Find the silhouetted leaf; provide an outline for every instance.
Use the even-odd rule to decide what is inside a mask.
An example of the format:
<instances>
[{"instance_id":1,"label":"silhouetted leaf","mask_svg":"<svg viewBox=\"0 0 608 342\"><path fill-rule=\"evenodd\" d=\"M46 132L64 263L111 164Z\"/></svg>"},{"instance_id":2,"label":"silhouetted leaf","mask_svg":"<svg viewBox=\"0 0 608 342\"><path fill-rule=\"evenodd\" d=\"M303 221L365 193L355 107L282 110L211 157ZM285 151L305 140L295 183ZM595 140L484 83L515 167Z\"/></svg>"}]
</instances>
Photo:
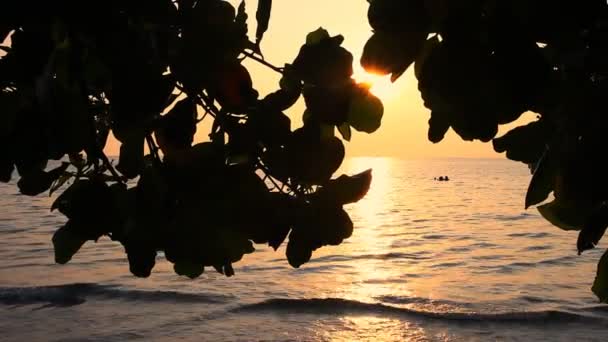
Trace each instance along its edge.
<instances>
[{"instance_id":1,"label":"silhouetted leaf","mask_svg":"<svg viewBox=\"0 0 608 342\"><path fill-rule=\"evenodd\" d=\"M131 69L113 73L112 86L112 90L108 97L111 101L112 119L112 127L114 134L119 141L123 142L122 132L128 135L130 130L137 130L134 126L138 126L146 124L153 117L160 114L165 108L169 100L172 96L175 85L175 80L172 74L166 75L158 74L154 73L149 70L142 70L138 66Z\"/></svg>"},{"instance_id":2,"label":"silhouetted leaf","mask_svg":"<svg viewBox=\"0 0 608 342\"><path fill-rule=\"evenodd\" d=\"M591 210L576 203L565 203L555 200L549 203L542 205L536 208L542 216L553 225L564 230L581 230L584 226L587 220Z\"/></svg>"},{"instance_id":3,"label":"silhouetted leaf","mask_svg":"<svg viewBox=\"0 0 608 342\"><path fill-rule=\"evenodd\" d=\"M215 82L215 86L212 90L217 100L225 111L236 113L243 113L247 111L247 107L252 106L257 99L258 95L257 91L253 89L251 76L246 68L239 63L228 63L218 70L216 70Z\"/></svg>"},{"instance_id":4,"label":"silhouetted leaf","mask_svg":"<svg viewBox=\"0 0 608 342\"><path fill-rule=\"evenodd\" d=\"M0 182L8 183L11 179L15 168L14 167L14 163L12 159L5 159L9 156L2 156L0 162Z\"/></svg>"},{"instance_id":5,"label":"silhouetted leaf","mask_svg":"<svg viewBox=\"0 0 608 342\"><path fill-rule=\"evenodd\" d=\"M348 123L356 130L368 133L373 133L380 127L384 109L382 102L375 96L366 89L358 86L351 100L348 116Z\"/></svg>"},{"instance_id":6,"label":"silhouetted leaf","mask_svg":"<svg viewBox=\"0 0 608 342\"><path fill-rule=\"evenodd\" d=\"M12 134L17 118L18 112L20 108L20 104L21 100L19 94L15 92L12 93L8 92L0 91L0 108L2 108L2 112L0 116L0 140L8 137Z\"/></svg>"},{"instance_id":7,"label":"silhouetted leaf","mask_svg":"<svg viewBox=\"0 0 608 342\"><path fill-rule=\"evenodd\" d=\"M301 92L302 88L302 80L298 77L297 72L291 64L285 64L283 70L283 74L279 82L280 89L290 93Z\"/></svg>"},{"instance_id":8,"label":"silhouetted leaf","mask_svg":"<svg viewBox=\"0 0 608 342\"><path fill-rule=\"evenodd\" d=\"M293 70L298 77L306 83L313 85L324 86L340 84L349 80L353 73L353 58L352 54L340 46L343 40L342 36L329 37L327 31L320 29L311 33L307 37L307 43L301 47L298 55L292 64Z\"/></svg>"},{"instance_id":9,"label":"silhouetted leaf","mask_svg":"<svg viewBox=\"0 0 608 342\"><path fill-rule=\"evenodd\" d=\"M437 111L431 111L431 117L428 123L429 123L428 138L430 142L436 143L440 142L445 136L450 127L448 116L444 113Z\"/></svg>"},{"instance_id":10,"label":"silhouetted leaf","mask_svg":"<svg viewBox=\"0 0 608 342\"><path fill-rule=\"evenodd\" d=\"M233 268L231 264L229 263L225 265L224 266L224 273L227 277L231 277L234 276L235 273Z\"/></svg>"},{"instance_id":11,"label":"silhouetted leaf","mask_svg":"<svg viewBox=\"0 0 608 342\"><path fill-rule=\"evenodd\" d=\"M524 162L530 164L538 161L546 150L550 132L547 122L540 120L528 124L524 126L520 126L513 129L503 136L498 138L493 139L492 143L495 151L499 153L507 151L507 158L511 160Z\"/></svg>"},{"instance_id":12,"label":"silhouetted leaf","mask_svg":"<svg viewBox=\"0 0 608 342\"><path fill-rule=\"evenodd\" d=\"M289 241L286 252L288 260L291 266L297 268L310 260L313 251L326 245L337 245L342 244L343 240L351 236L353 231L353 224L349 216L342 207L320 202L317 204L313 204L307 207L305 211L305 215L295 224L289 236Z\"/></svg>"},{"instance_id":13,"label":"silhouetted leaf","mask_svg":"<svg viewBox=\"0 0 608 342\"><path fill-rule=\"evenodd\" d=\"M322 41L330 39L330 37L329 32L321 27L318 28L318 29L307 34L306 39L306 45L315 45L321 43Z\"/></svg>"},{"instance_id":14,"label":"silhouetted leaf","mask_svg":"<svg viewBox=\"0 0 608 342\"><path fill-rule=\"evenodd\" d=\"M253 231L257 231L260 226L264 226L268 224L268 216L263 212L272 204L281 204L271 202L268 188L262 179L250 168L246 166L230 166L225 172L229 175L229 179L233 179L224 189L226 196L225 200L231 203L229 206L239 208L239 215L231 217L224 218L224 222L240 226L250 226ZM247 237L256 240L253 236L247 234ZM243 231L249 231L246 227ZM264 242L267 242L268 236L266 238Z\"/></svg>"},{"instance_id":15,"label":"silhouetted leaf","mask_svg":"<svg viewBox=\"0 0 608 342\"><path fill-rule=\"evenodd\" d=\"M281 194L275 194L275 203L272 207L273 214L270 214L271 219L268 223L267 228L269 230L268 239L268 245L276 251L286 239L292 224L293 224L293 209L290 205L291 203L291 199Z\"/></svg>"},{"instance_id":16,"label":"silhouetted leaf","mask_svg":"<svg viewBox=\"0 0 608 342\"><path fill-rule=\"evenodd\" d=\"M555 155L549 150L545 150L545 151L541 158L536 165L535 170L527 191L525 201L525 207L526 209L533 205L539 204L545 200L554 189L555 185L556 170Z\"/></svg>"},{"instance_id":17,"label":"silhouetted leaf","mask_svg":"<svg viewBox=\"0 0 608 342\"><path fill-rule=\"evenodd\" d=\"M367 15L369 23L375 31L398 32L410 32L412 31L428 33L430 26L430 18L425 5L425 1L411 0L402 0L398 1L390 0L371 0Z\"/></svg>"},{"instance_id":18,"label":"silhouetted leaf","mask_svg":"<svg viewBox=\"0 0 608 342\"><path fill-rule=\"evenodd\" d=\"M253 112L250 115L248 123L256 133L261 141L268 146L278 146L284 144L288 139L291 133L291 121L288 116L278 111L265 111L262 107L259 111Z\"/></svg>"},{"instance_id":19,"label":"silhouetted leaf","mask_svg":"<svg viewBox=\"0 0 608 342\"><path fill-rule=\"evenodd\" d=\"M405 38L400 34L381 32L375 32L366 43L361 59L361 64L365 70L369 72L383 75L392 74L391 80L394 81L407 70L407 69L414 61L420 52L424 44L426 38L426 34L406 33L409 37Z\"/></svg>"},{"instance_id":20,"label":"silhouetted leaf","mask_svg":"<svg viewBox=\"0 0 608 342\"><path fill-rule=\"evenodd\" d=\"M65 225L58 229L54 234L52 240L54 248L55 258L55 262L59 264L64 264L70 261L86 241L86 239L81 237L78 235L73 233L72 229L72 225L69 221Z\"/></svg>"},{"instance_id":21,"label":"silhouetted leaf","mask_svg":"<svg viewBox=\"0 0 608 342\"><path fill-rule=\"evenodd\" d=\"M21 176L21 178L17 184L22 194L30 196L35 196L48 190L55 181L63 174L70 164L68 163L62 163L61 165L47 172L39 170L40 171L33 171Z\"/></svg>"},{"instance_id":22,"label":"silhouetted leaf","mask_svg":"<svg viewBox=\"0 0 608 342\"><path fill-rule=\"evenodd\" d=\"M335 126L330 124L324 124L322 123L318 126L320 126L320 137L322 141L330 139L335 137Z\"/></svg>"},{"instance_id":23,"label":"silhouetted leaf","mask_svg":"<svg viewBox=\"0 0 608 342\"><path fill-rule=\"evenodd\" d=\"M602 256L597 266L597 271L595 279L592 288L593 293L595 294L602 303L608 303L608 249Z\"/></svg>"},{"instance_id":24,"label":"silhouetted leaf","mask_svg":"<svg viewBox=\"0 0 608 342\"><path fill-rule=\"evenodd\" d=\"M248 15L246 12L246 4L245 0L241 0L241 1L238 7L235 19L235 23L243 28L247 28L247 25ZM257 46L256 49L259 50L259 46ZM260 51L255 51L258 52Z\"/></svg>"},{"instance_id":25,"label":"silhouetted leaf","mask_svg":"<svg viewBox=\"0 0 608 342\"><path fill-rule=\"evenodd\" d=\"M256 42L258 45L261 41L265 32L267 31L271 14L272 0L258 0L258 7L256 13L257 24L256 35Z\"/></svg>"},{"instance_id":26,"label":"silhouetted leaf","mask_svg":"<svg viewBox=\"0 0 608 342\"><path fill-rule=\"evenodd\" d=\"M159 146L165 155L170 155L177 149L183 149L191 146L196 132L196 118L197 120L196 104L189 98L178 101L173 108L165 115L161 119L159 126L156 130L155 133Z\"/></svg>"},{"instance_id":27,"label":"silhouetted leaf","mask_svg":"<svg viewBox=\"0 0 608 342\"><path fill-rule=\"evenodd\" d=\"M125 250L127 254L129 263L129 269L131 273L137 277L146 278L150 276L151 272L155 265L155 261L157 253L155 249L144 243L131 240L125 244Z\"/></svg>"},{"instance_id":28,"label":"silhouetted leaf","mask_svg":"<svg viewBox=\"0 0 608 342\"><path fill-rule=\"evenodd\" d=\"M143 131L132 129L125 133L124 133L120 150L119 162L116 168L119 171L126 177L131 179L137 177L143 168L144 160L144 136Z\"/></svg>"},{"instance_id":29,"label":"silhouetted leaf","mask_svg":"<svg viewBox=\"0 0 608 342\"><path fill-rule=\"evenodd\" d=\"M342 136L344 140L349 141L350 141L352 136L352 132L350 124L347 122L345 122L338 126L338 130Z\"/></svg>"},{"instance_id":30,"label":"silhouetted leaf","mask_svg":"<svg viewBox=\"0 0 608 342\"><path fill-rule=\"evenodd\" d=\"M210 177L215 175L225 164L225 152L223 146L210 142L204 142L196 144L175 156L175 157L168 161L172 167L176 167L180 173L183 173L182 177L184 181L192 181L192 178L204 176Z\"/></svg>"},{"instance_id":31,"label":"silhouetted leaf","mask_svg":"<svg viewBox=\"0 0 608 342\"><path fill-rule=\"evenodd\" d=\"M330 203L334 205L343 205L357 202L365 196L369 190L372 179L372 170L370 169L358 174L351 176L342 175L336 179L331 181L320 189L316 194L318 200L324 203Z\"/></svg>"},{"instance_id":32,"label":"silhouetted leaf","mask_svg":"<svg viewBox=\"0 0 608 342\"><path fill-rule=\"evenodd\" d=\"M521 90L519 84L529 82L526 76L509 69L512 63L509 59L492 52L491 47L479 42L470 42L466 49L462 48L458 39L449 40L446 38L431 50L420 68L418 86L426 107L441 114L447 122L440 126L444 127L448 124L463 140L479 140L486 142L492 140L498 131L498 125L513 121L526 111L531 102L539 94Z\"/></svg>"},{"instance_id":33,"label":"silhouetted leaf","mask_svg":"<svg viewBox=\"0 0 608 342\"><path fill-rule=\"evenodd\" d=\"M185 261L181 261L174 264L174 269L175 273L181 276L185 276L191 279L195 279L204 273L204 266L200 264Z\"/></svg>"},{"instance_id":34,"label":"silhouetted leaf","mask_svg":"<svg viewBox=\"0 0 608 342\"><path fill-rule=\"evenodd\" d=\"M265 108L275 111L283 111L293 106L297 101L300 97L301 93L299 89L292 91L282 89L281 89L269 94L263 99L261 101L261 105Z\"/></svg>"},{"instance_id":35,"label":"silhouetted leaf","mask_svg":"<svg viewBox=\"0 0 608 342\"><path fill-rule=\"evenodd\" d=\"M339 86L324 87L322 86L308 86L304 88L303 93L307 109L306 113L311 116L305 118L305 121L312 119L318 122L334 125L342 125L347 119L353 97L352 84L346 83Z\"/></svg>"},{"instance_id":36,"label":"silhouetted leaf","mask_svg":"<svg viewBox=\"0 0 608 342\"><path fill-rule=\"evenodd\" d=\"M324 243L335 246L339 245L346 239L352 236L354 226L347 212L341 207L336 210L327 210L329 211L322 210L319 225L321 228L325 224L325 234L326 234Z\"/></svg>"},{"instance_id":37,"label":"silhouetted leaf","mask_svg":"<svg viewBox=\"0 0 608 342\"><path fill-rule=\"evenodd\" d=\"M260 204L267 208L272 208L271 212L262 212L258 213L260 222L256 226L255 222L244 223L246 235L256 243L267 243L276 251L286 238L296 217L295 200L288 195L283 194L279 192L272 192L267 194L267 200Z\"/></svg>"},{"instance_id":38,"label":"silhouetted leaf","mask_svg":"<svg viewBox=\"0 0 608 342\"><path fill-rule=\"evenodd\" d=\"M312 256L312 249L300 243L293 241L290 237L286 250L286 255L289 263L292 267L297 268L304 264L308 262Z\"/></svg>"},{"instance_id":39,"label":"silhouetted leaf","mask_svg":"<svg viewBox=\"0 0 608 342\"><path fill-rule=\"evenodd\" d=\"M399 78L417 57L421 51L428 34L430 23L430 18L426 12L424 1L401 1L379 0L371 2L368 14L369 21L375 32L365 46L361 61L363 66L367 71L385 74L391 73L393 82Z\"/></svg>"},{"instance_id":40,"label":"silhouetted leaf","mask_svg":"<svg viewBox=\"0 0 608 342\"><path fill-rule=\"evenodd\" d=\"M430 56L432 51L438 46L439 46L440 42L437 35L436 35L431 38L425 41L424 45L422 49L419 53L415 61L414 69L416 78L420 79L422 72L424 64L429 56Z\"/></svg>"},{"instance_id":41,"label":"silhouetted leaf","mask_svg":"<svg viewBox=\"0 0 608 342\"><path fill-rule=\"evenodd\" d=\"M48 85L49 89L48 98L42 102L47 111L51 121L50 126L51 134L50 138L54 146L54 153L58 156L62 156L67 153L78 153L83 150L96 150L90 146L95 139L90 136L93 130L91 126L93 121L87 109L86 97L84 95L84 90L80 86L66 85L67 80L58 79L51 79Z\"/></svg>"},{"instance_id":42,"label":"silhouetted leaf","mask_svg":"<svg viewBox=\"0 0 608 342\"><path fill-rule=\"evenodd\" d=\"M320 184L330 179L332 174L338 169L344 159L345 151L342 141L338 137L333 137L326 139L321 139L320 126L316 129L299 129L294 131L287 148L288 153L287 157L289 168L289 174L296 179L303 182L309 182L315 184Z\"/></svg>"},{"instance_id":43,"label":"silhouetted leaf","mask_svg":"<svg viewBox=\"0 0 608 342\"><path fill-rule=\"evenodd\" d=\"M54 182L50 188L49 192L49 196L51 196L54 192L60 188L69 180L73 177L72 175L68 173L64 173Z\"/></svg>"},{"instance_id":44,"label":"silhouetted leaf","mask_svg":"<svg viewBox=\"0 0 608 342\"><path fill-rule=\"evenodd\" d=\"M588 218L579 234L577 242L577 247L579 254L586 250L595 248L603 236L608 226L608 204L603 203L593 210Z\"/></svg>"},{"instance_id":45,"label":"silhouetted leaf","mask_svg":"<svg viewBox=\"0 0 608 342\"><path fill-rule=\"evenodd\" d=\"M108 233L113 230L118 223L117 210L114 201L112 192L105 182L98 180L87 180L81 179L76 181L58 197L53 204L51 210L57 209L68 218L72 221L71 228L72 233L77 235L87 240L97 240L101 236Z\"/></svg>"}]
</instances>

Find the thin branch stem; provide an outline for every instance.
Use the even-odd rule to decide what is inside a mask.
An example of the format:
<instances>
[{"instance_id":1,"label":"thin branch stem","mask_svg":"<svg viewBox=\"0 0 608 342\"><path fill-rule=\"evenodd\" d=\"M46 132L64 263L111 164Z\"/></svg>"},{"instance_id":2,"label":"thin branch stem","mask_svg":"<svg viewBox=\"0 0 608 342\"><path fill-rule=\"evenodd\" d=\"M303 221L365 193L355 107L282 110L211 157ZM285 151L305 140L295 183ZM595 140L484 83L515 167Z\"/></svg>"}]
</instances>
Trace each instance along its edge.
<instances>
[{"instance_id":1,"label":"thin branch stem","mask_svg":"<svg viewBox=\"0 0 608 342\"><path fill-rule=\"evenodd\" d=\"M273 184L274 188L278 190L280 192L284 192L283 189L283 188L285 185L285 183L283 183L283 186L280 186L273 177L268 176L268 175L264 169L263 172L265 172L266 175L268 180Z\"/></svg>"},{"instance_id":2,"label":"thin branch stem","mask_svg":"<svg viewBox=\"0 0 608 342\"><path fill-rule=\"evenodd\" d=\"M275 66L263 59L250 52L243 51L242 53L247 57L265 66L278 73L283 74L283 69Z\"/></svg>"},{"instance_id":3,"label":"thin branch stem","mask_svg":"<svg viewBox=\"0 0 608 342\"><path fill-rule=\"evenodd\" d=\"M99 151L102 161L107 169L108 169L117 182L121 183L125 183L124 178L118 174L118 173L113 166L106 155L103 151Z\"/></svg>"},{"instance_id":4,"label":"thin branch stem","mask_svg":"<svg viewBox=\"0 0 608 342\"><path fill-rule=\"evenodd\" d=\"M279 192L283 193L293 193L298 195L302 195L297 191L287 182L281 182L280 186L271 174L270 176L270 172L266 166L262 163L258 161L258 163L256 163L256 168L258 168L264 173L265 177L265 179L267 178ZM286 187L289 191L287 192L285 190Z\"/></svg>"},{"instance_id":5,"label":"thin branch stem","mask_svg":"<svg viewBox=\"0 0 608 342\"><path fill-rule=\"evenodd\" d=\"M148 145L148 147L154 159L157 164L160 164L161 162L158 152L158 148L155 143L153 139L151 134L150 133L146 135L146 141Z\"/></svg>"},{"instance_id":6,"label":"thin branch stem","mask_svg":"<svg viewBox=\"0 0 608 342\"><path fill-rule=\"evenodd\" d=\"M197 124L203 121L206 117L206 116L210 114L210 112L206 109L205 108L205 107L202 108L206 111L205 112L199 120L198 117L196 122Z\"/></svg>"}]
</instances>

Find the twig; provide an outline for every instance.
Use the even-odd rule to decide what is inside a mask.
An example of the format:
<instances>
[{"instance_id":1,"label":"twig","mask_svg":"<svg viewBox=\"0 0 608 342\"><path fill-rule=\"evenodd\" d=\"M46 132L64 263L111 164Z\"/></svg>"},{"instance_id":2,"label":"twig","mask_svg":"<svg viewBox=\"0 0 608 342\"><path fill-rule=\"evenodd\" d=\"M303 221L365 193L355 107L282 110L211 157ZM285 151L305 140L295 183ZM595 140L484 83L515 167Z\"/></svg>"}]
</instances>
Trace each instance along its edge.
<instances>
[{"instance_id":1,"label":"twig","mask_svg":"<svg viewBox=\"0 0 608 342\"><path fill-rule=\"evenodd\" d=\"M283 69L275 66L263 59L259 57L254 54L244 51L242 51L243 55L244 55L249 58L254 60L259 63L265 66L278 73L283 74Z\"/></svg>"},{"instance_id":2,"label":"twig","mask_svg":"<svg viewBox=\"0 0 608 342\"><path fill-rule=\"evenodd\" d=\"M149 132L146 136L146 141L149 149L155 161L159 166L161 162L158 152L158 148L155 143L150 133Z\"/></svg>"},{"instance_id":3,"label":"twig","mask_svg":"<svg viewBox=\"0 0 608 342\"><path fill-rule=\"evenodd\" d=\"M124 179L124 178L120 176L111 163L108 158L102 150L100 149L99 153L100 153L101 158L105 166L110 172L117 182L125 184Z\"/></svg>"},{"instance_id":4,"label":"twig","mask_svg":"<svg viewBox=\"0 0 608 342\"><path fill-rule=\"evenodd\" d=\"M198 96L193 96L194 101L195 100L196 104L200 105L205 111L205 115L210 115L215 118L217 114L213 112L213 110L220 111L216 108L212 108L206 103L202 100L200 99L204 96L202 94ZM184 87L178 84L176 86L178 90L184 93L189 94L189 93L185 91ZM209 100L207 97L203 98L207 101ZM198 122L202 121L202 117L199 121ZM201 98L198 97L201 96Z\"/></svg>"},{"instance_id":5,"label":"twig","mask_svg":"<svg viewBox=\"0 0 608 342\"><path fill-rule=\"evenodd\" d=\"M196 122L197 124L203 121L206 117L206 116L210 114L210 112L206 109L205 108L205 107L202 108L206 111L205 112L199 120L198 117Z\"/></svg>"},{"instance_id":6,"label":"twig","mask_svg":"<svg viewBox=\"0 0 608 342\"><path fill-rule=\"evenodd\" d=\"M260 162L258 162L257 164L256 162L256 167L260 169L264 174L265 175L265 179L267 178L274 186L279 192L283 193L291 193L302 196L302 193L293 188L288 182L281 182L280 186L271 174L270 176L270 173L267 167ZM287 187L289 191L287 192L285 190L286 186Z\"/></svg>"}]
</instances>

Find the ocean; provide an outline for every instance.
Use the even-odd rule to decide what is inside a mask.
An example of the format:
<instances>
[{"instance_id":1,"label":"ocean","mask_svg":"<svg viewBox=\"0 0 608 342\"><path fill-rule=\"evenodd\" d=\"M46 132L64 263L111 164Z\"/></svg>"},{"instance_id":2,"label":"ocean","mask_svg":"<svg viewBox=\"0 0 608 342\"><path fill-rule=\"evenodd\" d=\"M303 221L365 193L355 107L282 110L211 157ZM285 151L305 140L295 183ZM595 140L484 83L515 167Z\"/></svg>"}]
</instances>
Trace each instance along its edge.
<instances>
[{"instance_id":1,"label":"ocean","mask_svg":"<svg viewBox=\"0 0 608 342\"><path fill-rule=\"evenodd\" d=\"M236 275L229 279L209 269L196 281L174 275L171 264L160 255L151 278L141 280L131 275L122 247L106 238L86 244L68 265L54 265L51 236L64 221L62 215L48 211L54 199L45 194L34 198L19 195L14 182L0 186L0 341L361 341L575 341L608 341L608 306L601 305L591 291L597 262L607 246L606 242L579 257L576 251L577 232L564 232L544 221L534 209L524 210L524 196L531 173L525 165L503 160L475 159L402 160L389 158L351 158L346 161L341 171L353 174L373 167L373 181L369 194L360 202L346 207L355 224L354 235L339 247L325 247L315 252L311 261L298 269L290 268L285 257L285 244L277 251L262 245L234 266ZM449 175L450 182L433 181L434 177Z\"/></svg>"}]
</instances>

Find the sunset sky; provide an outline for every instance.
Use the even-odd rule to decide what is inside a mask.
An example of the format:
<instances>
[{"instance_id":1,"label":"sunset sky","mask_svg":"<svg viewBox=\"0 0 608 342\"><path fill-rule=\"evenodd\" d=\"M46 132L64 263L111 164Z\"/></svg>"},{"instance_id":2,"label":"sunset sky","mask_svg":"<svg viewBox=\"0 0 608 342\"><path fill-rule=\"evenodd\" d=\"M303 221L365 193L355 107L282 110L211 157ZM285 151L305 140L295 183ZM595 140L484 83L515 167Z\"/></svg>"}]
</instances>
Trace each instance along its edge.
<instances>
[{"instance_id":1,"label":"sunset sky","mask_svg":"<svg viewBox=\"0 0 608 342\"><path fill-rule=\"evenodd\" d=\"M381 129L373 134L355 133L352 140L347 146L347 156L389 156L405 158L464 157L503 157L493 152L491 144L484 144L477 142L463 142L451 130L440 144L432 144L427 139L427 122L431 114L423 105L412 68L395 83L391 84L388 78L379 78L366 74L359 65L359 59L366 41L371 35L371 28L367 21L368 4L366 0L308 0L304 1L284 0L275 0L269 29L263 41L262 48L266 60L278 66L293 61L305 39L306 34L321 26L329 31L331 35L343 34L345 38L344 45L354 55L355 78L361 81L376 81L372 91L381 98L385 105L385 113ZM279 75L252 61L246 61L246 65L252 74L255 86L262 96L278 88ZM292 128L300 127L304 104L302 98L299 103L287 112L292 119ZM254 36L257 0L247 0L247 10L250 18L249 22L250 36ZM208 133L208 125L202 124L198 126L197 141L205 140ZM109 154L114 155L118 154L118 143L111 140L106 149ZM231 0L236 8L241 0ZM503 127L499 134L509 130ZM527 115L522 120L529 119L532 115Z\"/></svg>"}]
</instances>

